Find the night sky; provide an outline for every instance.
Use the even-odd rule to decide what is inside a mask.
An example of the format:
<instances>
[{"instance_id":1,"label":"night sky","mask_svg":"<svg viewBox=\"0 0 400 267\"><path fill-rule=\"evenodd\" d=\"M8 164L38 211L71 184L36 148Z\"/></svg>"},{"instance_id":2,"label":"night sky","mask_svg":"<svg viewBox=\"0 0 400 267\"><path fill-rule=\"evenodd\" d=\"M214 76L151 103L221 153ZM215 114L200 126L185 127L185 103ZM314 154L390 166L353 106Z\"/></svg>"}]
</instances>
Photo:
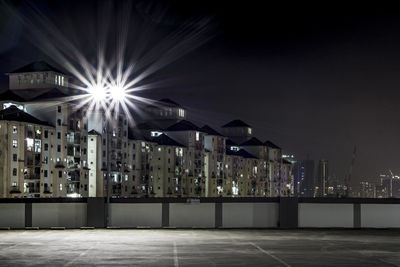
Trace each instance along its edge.
<instances>
[{"instance_id":1,"label":"night sky","mask_svg":"<svg viewBox=\"0 0 400 267\"><path fill-rule=\"evenodd\" d=\"M187 107L189 111L189 118L200 126L206 123L217 128L232 119L242 119L253 126L256 136L263 141L270 140L283 148L285 152L295 154L298 159L329 159L330 175L342 178L348 171L354 146L358 147L352 182L363 180L375 180L378 173L390 170L400 175L399 109L400 87L400 19L398 10L391 6L341 5L314 5L293 5L289 2L265 6L259 1L225 1L141 1L131 2L131 17L126 51L138 51L139 44L144 44L144 53L162 42L165 36L184 25L204 19L208 21L207 30L195 42L203 44L196 49L186 48L189 52L148 77L145 82L160 82L156 88L140 92L142 96L156 99L168 97ZM119 7L112 3L105 17L100 16L98 10L105 3L88 1L28 1L13 1L0 4L0 72L4 73L36 60L46 60L58 66L62 64L36 47L42 46L43 39L35 38L35 33L18 20L15 16L30 16L32 7L36 8L74 43L88 59L94 58L97 33L104 23L113 20L112 15L127 2L119 1ZM7 76L1 76L0 83L2 90L7 88ZM107 42L113 43L116 35L108 33ZM16 13L10 12L6 6L13 8ZM116 26L112 23L106 23L112 29Z\"/></svg>"}]
</instances>

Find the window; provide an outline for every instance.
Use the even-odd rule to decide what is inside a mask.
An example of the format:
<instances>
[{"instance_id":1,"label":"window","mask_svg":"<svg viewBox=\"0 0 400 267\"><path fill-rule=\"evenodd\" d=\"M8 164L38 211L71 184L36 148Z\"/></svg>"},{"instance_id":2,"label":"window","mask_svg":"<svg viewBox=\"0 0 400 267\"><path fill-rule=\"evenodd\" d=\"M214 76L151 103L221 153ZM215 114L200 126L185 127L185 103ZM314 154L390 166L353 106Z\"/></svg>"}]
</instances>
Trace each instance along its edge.
<instances>
[{"instance_id":1,"label":"window","mask_svg":"<svg viewBox=\"0 0 400 267\"><path fill-rule=\"evenodd\" d=\"M17 161L17 154L13 154L13 161Z\"/></svg>"},{"instance_id":2,"label":"window","mask_svg":"<svg viewBox=\"0 0 400 267\"><path fill-rule=\"evenodd\" d=\"M14 134L17 133L17 126L13 126L13 132Z\"/></svg>"},{"instance_id":3,"label":"window","mask_svg":"<svg viewBox=\"0 0 400 267\"><path fill-rule=\"evenodd\" d=\"M17 168L13 168L13 176L16 176L17 174Z\"/></svg>"},{"instance_id":4,"label":"window","mask_svg":"<svg viewBox=\"0 0 400 267\"><path fill-rule=\"evenodd\" d=\"M63 188L61 183L59 186L59 190L62 191L62 187Z\"/></svg>"},{"instance_id":5,"label":"window","mask_svg":"<svg viewBox=\"0 0 400 267\"><path fill-rule=\"evenodd\" d=\"M44 177L47 177L48 175L48 171L46 170L44 170Z\"/></svg>"},{"instance_id":6,"label":"window","mask_svg":"<svg viewBox=\"0 0 400 267\"><path fill-rule=\"evenodd\" d=\"M48 164L48 157L46 156L44 156L43 161L44 164Z\"/></svg>"},{"instance_id":7,"label":"window","mask_svg":"<svg viewBox=\"0 0 400 267\"><path fill-rule=\"evenodd\" d=\"M57 139L61 139L61 133L59 132L57 132Z\"/></svg>"},{"instance_id":8,"label":"window","mask_svg":"<svg viewBox=\"0 0 400 267\"><path fill-rule=\"evenodd\" d=\"M44 145L44 150L47 151L48 151L48 144L46 142Z\"/></svg>"},{"instance_id":9,"label":"window","mask_svg":"<svg viewBox=\"0 0 400 267\"><path fill-rule=\"evenodd\" d=\"M250 128L248 128L248 134L252 134L252 129Z\"/></svg>"},{"instance_id":10,"label":"window","mask_svg":"<svg viewBox=\"0 0 400 267\"><path fill-rule=\"evenodd\" d=\"M196 141L199 141L200 139L200 133L198 132L196 132Z\"/></svg>"},{"instance_id":11,"label":"window","mask_svg":"<svg viewBox=\"0 0 400 267\"><path fill-rule=\"evenodd\" d=\"M46 129L44 132L44 137L47 138L48 138L48 131Z\"/></svg>"},{"instance_id":12,"label":"window","mask_svg":"<svg viewBox=\"0 0 400 267\"><path fill-rule=\"evenodd\" d=\"M60 126L61 126L61 119L58 119L57 121L57 125Z\"/></svg>"},{"instance_id":13,"label":"window","mask_svg":"<svg viewBox=\"0 0 400 267\"><path fill-rule=\"evenodd\" d=\"M12 142L13 148L17 148L18 146L18 141L14 139Z\"/></svg>"},{"instance_id":14,"label":"window","mask_svg":"<svg viewBox=\"0 0 400 267\"><path fill-rule=\"evenodd\" d=\"M61 85L64 86L64 78L65 77L61 76Z\"/></svg>"},{"instance_id":15,"label":"window","mask_svg":"<svg viewBox=\"0 0 400 267\"><path fill-rule=\"evenodd\" d=\"M57 152L61 152L61 145L57 145Z\"/></svg>"},{"instance_id":16,"label":"window","mask_svg":"<svg viewBox=\"0 0 400 267\"><path fill-rule=\"evenodd\" d=\"M178 109L178 114L180 117L184 117L185 116L185 112L184 109Z\"/></svg>"},{"instance_id":17,"label":"window","mask_svg":"<svg viewBox=\"0 0 400 267\"><path fill-rule=\"evenodd\" d=\"M88 189L87 184L84 185L84 190L87 191Z\"/></svg>"},{"instance_id":18,"label":"window","mask_svg":"<svg viewBox=\"0 0 400 267\"><path fill-rule=\"evenodd\" d=\"M58 177L61 178L62 178L62 171L59 171L58 173Z\"/></svg>"},{"instance_id":19,"label":"window","mask_svg":"<svg viewBox=\"0 0 400 267\"><path fill-rule=\"evenodd\" d=\"M61 113L61 106L58 106L57 109L58 109L58 113Z\"/></svg>"}]
</instances>

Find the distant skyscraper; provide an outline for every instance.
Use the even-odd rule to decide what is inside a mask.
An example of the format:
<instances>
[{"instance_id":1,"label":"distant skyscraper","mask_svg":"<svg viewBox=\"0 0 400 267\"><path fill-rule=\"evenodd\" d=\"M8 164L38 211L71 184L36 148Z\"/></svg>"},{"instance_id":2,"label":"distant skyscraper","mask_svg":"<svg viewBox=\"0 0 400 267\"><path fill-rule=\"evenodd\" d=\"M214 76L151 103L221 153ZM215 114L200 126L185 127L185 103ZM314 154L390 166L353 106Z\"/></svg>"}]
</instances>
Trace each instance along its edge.
<instances>
[{"instance_id":1,"label":"distant skyscraper","mask_svg":"<svg viewBox=\"0 0 400 267\"><path fill-rule=\"evenodd\" d=\"M318 169L318 173L316 181L315 190L315 196L322 197L326 197L327 195L327 190L328 170L328 161L326 160L321 159L319 162Z\"/></svg>"},{"instance_id":2,"label":"distant skyscraper","mask_svg":"<svg viewBox=\"0 0 400 267\"><path fill-rule=\"evenodd\" d=\"M315 183L315 165L314 160L312 160L306 159L308 160L303 160L300 165L300 169L299 172L301 177L300 188L300 195L298 196L305 197L314 197Z\"/></svg>"}]
</instances>

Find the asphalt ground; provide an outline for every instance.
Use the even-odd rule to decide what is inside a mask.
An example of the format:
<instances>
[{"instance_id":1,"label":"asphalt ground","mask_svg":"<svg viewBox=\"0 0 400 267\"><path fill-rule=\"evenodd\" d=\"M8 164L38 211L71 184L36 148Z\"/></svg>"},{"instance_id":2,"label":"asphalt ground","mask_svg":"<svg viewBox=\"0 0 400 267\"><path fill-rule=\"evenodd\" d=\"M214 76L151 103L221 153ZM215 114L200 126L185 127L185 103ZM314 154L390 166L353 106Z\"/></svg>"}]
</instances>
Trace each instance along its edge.
<instances>
[{"instance_id":1,"label":"asphalt ground","mask_svg":"<svg viewBox=\"0 0 400 267\"><path fill-rule=\"evenodd\" d=\"M168 229L112 230L108 229L100 230L11 230L0 231L0 266L146 266L329 266L400 266L400 230L394 230L180 230Z\"/></svg>"}]
</instances>

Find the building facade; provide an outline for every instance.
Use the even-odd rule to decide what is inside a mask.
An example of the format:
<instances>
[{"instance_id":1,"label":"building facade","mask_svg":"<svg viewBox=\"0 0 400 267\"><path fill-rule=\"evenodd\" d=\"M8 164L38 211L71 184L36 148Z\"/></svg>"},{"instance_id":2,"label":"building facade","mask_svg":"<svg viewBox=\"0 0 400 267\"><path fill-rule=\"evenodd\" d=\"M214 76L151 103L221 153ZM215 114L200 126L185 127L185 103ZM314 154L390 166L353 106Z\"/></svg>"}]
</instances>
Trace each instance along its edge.
<instances>
[{"instance_id":1,"label":"building facade","mask_svg":"<svg viewBox=\"0 0 400 267\"><path fill-rule=\"evenodd\" d=\"M145 115L136 125L130 125L124 114L112 114L111 122L101 113L95 113L71 100L71 90L68 86L70 82L68 76L44 62L36 62L9 73L10 87L8 91L0 95L0 129L1 139L0 182L1 197L105 197L109 192L112 197L284 197L294 195L293 165L282 158L282 149L269 141L263 142L253 136L253 127L240 120L234 120L222 126L220 133L207 125L200 127L187 120L187 111L184 107L169 99L161 99L144 108Z\"/></svg>"}]
</instances>

